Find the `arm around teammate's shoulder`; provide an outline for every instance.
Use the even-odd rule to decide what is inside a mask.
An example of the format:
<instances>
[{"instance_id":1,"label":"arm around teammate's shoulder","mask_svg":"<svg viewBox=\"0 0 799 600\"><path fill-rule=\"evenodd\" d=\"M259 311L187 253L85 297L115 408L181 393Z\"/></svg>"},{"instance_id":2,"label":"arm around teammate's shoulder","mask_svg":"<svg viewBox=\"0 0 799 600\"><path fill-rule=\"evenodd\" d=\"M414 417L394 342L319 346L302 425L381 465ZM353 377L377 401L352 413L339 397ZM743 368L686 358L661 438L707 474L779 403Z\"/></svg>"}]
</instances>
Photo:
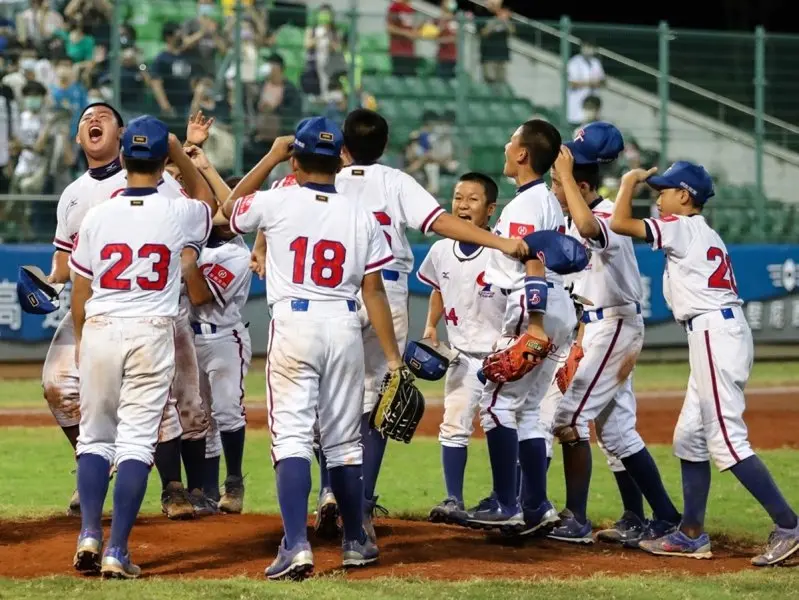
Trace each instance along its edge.
<instances>
[{"instance_id":1,"label":"arm around teammate's shoulder","mask_svg":"<svg viewBox=\"0 0 799 600\"><path fill-rule=\"evenodd\" d=\"M642 220L634 218L632 214L632 203L633 195L638 184L644 181L658 170L653 168L648 170L640 169L634 169L626 173L622 178L620 188L617 195L614 210L610 222L611 230L618 234L644 240L648 239L646 223Z\"/></svg>"},{"instance_id":2,"label":"arm around teammate's shoulder","mask_svg":"<svg viewBox=\"0 0 799 600\"><path fill-rule=\"evenodd\" d=\"M186 285L186 291L192 306L200 306L214 301L214 296L197 263L199 257L196 248L192 247L185 247L181 253L181 272L183 280Z\"/></svg>"}]
</instances>

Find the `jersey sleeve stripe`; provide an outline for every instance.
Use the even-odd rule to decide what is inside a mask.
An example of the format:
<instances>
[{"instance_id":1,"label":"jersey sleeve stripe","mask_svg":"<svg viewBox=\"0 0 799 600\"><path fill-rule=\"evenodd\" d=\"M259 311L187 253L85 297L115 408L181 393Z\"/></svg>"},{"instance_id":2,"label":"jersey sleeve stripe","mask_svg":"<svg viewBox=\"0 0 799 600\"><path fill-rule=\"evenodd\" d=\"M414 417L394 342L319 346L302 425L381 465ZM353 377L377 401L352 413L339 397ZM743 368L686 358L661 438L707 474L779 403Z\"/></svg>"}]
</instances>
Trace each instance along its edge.
<instances>
[{"instance_id":1,"label":"jersey sleeve stripe","mask_svg":"<svg viewBox=\"0 0 799 600\"><path fill-rule=\"evenodd\" d=\"M69 260L69 266L74 270L85 277L89 278L93 278L94 276L93 272L89 269L81 265L75 261L74 257L71 256Z\"/></svg>"},{"instance_id":2,"label":"jersey sleeve stripe","mask_svg":"<svg viewBox=\"0 0 799 600\"><path fill-rule=\"evenodd\" d=\"M57 248L69 252L73 251L73 244L70 242L62 240L58 238L54 238L53 245Z\"/></svg>"},{"instance_id":3,"label":"jersey sleeve stripe","mask_svg":"<svg viewBox=\"0 0 799 600\"><path fill-rule=\"evenodd\" d=\"M236 216L238 212L241 201L242 203L242 198L238 198L234 204L233 210L230 217L229 224L232 231L238 234L243 234L244 232L239 229L236 224Z\"/></svg>"},{"instance_id":4,"label":"jersey sleeve stripe","mask_svg":"<svg viewBox=\"0 0 799 600\"><path fill-rule=\"evenodd\" d=\"M190 242L186 244L184 248L190 248L196 251L198 255L201 253L202 247L199 243L195 242Z\"/></svg>"},{"instance_id":5,"label":"jersey sleeve stripe","mask_svg":"<svg viewBox=\"0 0 799 600\"><path fill-rule=\"evenodd\" d=\"M603 242L601 246L604 250L609 244L609 234L607 226L602 218L595 217L595 219L599 225L602 231L603 237Z\"/></svg>"},{"instance_id":6,"label":"jersey sleeve stripe","mask_svg":"<svg viewBox=\"0 0 799 600\"><path fill-rule=\"evenodd\" d=\"M215 282L207 278L206 279L209 288L217 303L223 308L227 305L223 294Z\"/></svg>"},{"instance_id":7,"label":"jersey sleeve stripe","mask_svg":"<svg viewBox=\"0 0 799 600\"><path fill-rule=\"evenodd\" d=\"M394 257L391 253L389 255L375 262L365 265L365 273L370 273L380 269L384 265L392 261Z\"/></svg>"},{"instance_id":8,"label":"jersey sleeve stripe","mask_svg":"<svg viewBox=\"0 0 799 600\"><path fill-rule=\"evenodd\" d=\"M422 224L421 229L422 233L427 233L430 227L437 217L438 218L444 211L443 207L438 206L425 218Z\"/></svg>"},{"instance_id":9,"label":"jersey sleeve stripe","mask_svg":"<svg viewBox=\"0 0 799 600\"><path fill-rule=\"evenodd\" d=\"M419 272L417 270L417 277L421 282L426 284L432 287L437 290L440 290L440 287L436 283L429 279Z\"/></svg>"},{"instance_id":10,"label":"jersey sleeve stripe","mask_svg":"<svg viewBox=\"0 0 799 600\"><path fill-rule=\"evenodd\" d=\"M657 249L662 249L662 236L661 231L656 219L645 219L651 226L655 236L655 243Z\"/></svg>"}]
</instances>

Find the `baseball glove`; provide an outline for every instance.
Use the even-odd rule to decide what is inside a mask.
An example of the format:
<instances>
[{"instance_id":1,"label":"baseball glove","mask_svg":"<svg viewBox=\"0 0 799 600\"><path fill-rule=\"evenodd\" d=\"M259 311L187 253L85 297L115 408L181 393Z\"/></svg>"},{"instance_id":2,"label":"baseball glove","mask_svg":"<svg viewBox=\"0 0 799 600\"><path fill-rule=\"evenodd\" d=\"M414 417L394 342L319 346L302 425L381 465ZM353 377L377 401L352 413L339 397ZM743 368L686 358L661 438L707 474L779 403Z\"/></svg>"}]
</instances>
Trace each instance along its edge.
<instances>
[{"instance_id":1,"label":"baseball glove","mask_svg":"<svg viewBox=\"0 0 799 600\"><path fill-rule=\"evenodd\" d=\"M496 383L512 382L522 378L526 374L538 365L548 356L551 346L549 341L537 338L525 333L515 339L513 343L505 349L495 352L484 359L482 371L485 378Z\"/></svg>"},{"instance_id":2,"label":"baseball glove","mask_svg":"<svg viewBox=\"0 0 799 600\"><path fill-rule=\"evenodd\" d=\"M581 344L576 342L572 347L565 363L556 373L556 381L561 393L565 393L569 386L575 374L580 362L584 355L584 352Z\"/></svg>"},{"instance_id":3,"label":"baseball glove","mask_svg":"<svg viewBox=\"0 0 799 600\"><path fill-rule=\"evenodd\" d=\"M425 407L423 395L414 384L414 375L404 366L397 370L386 374L383 380L378 396L378 400L370 415L370 426L385 436L398 441L409 443L413 436L417 427L423 416Z\"/></svg>"}]
</instances>

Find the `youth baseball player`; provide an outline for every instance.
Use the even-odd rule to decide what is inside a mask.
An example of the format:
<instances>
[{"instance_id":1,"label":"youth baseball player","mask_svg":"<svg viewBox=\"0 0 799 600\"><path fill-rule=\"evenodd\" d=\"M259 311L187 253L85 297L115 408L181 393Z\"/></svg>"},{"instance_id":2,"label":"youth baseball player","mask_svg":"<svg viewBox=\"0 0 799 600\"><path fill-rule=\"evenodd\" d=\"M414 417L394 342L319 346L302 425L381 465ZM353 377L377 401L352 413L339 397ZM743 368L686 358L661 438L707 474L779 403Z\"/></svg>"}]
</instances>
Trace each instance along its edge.
<instances>
[{"instance_id":1,"label":"youth baseball player","mask_svg":"<svg viewBox=\"0 0 799 600\"><path fill-rule=\"evenodd\" d=\"M642 291L640 274L631 240L610 231L608 224L614 205L596 194L600 179L599 164L614 161L624 148L621 132L609 122L595 122L579 130L574 140L564 144L555 163L552 177L553 190L567 214L567 233L593 250L587 269L573 276L573 292L592 301L581 316L584 326L582 343L585 353L555 410L552 431L561 443L566 484L566 507L560 514L561 523L548 534L550 538L573 543L593 543L592 526L586 515L592 465L589 422L593 421L605 451L620 461L654 509L654 519L643 532L643 515L622 524L625 541L632 542L634 536L656 538L675 530L681 517L666 492L656 465L636 429L636 404L632 389L632 371L643 344L644 326L641 310Z\"/></svg>"},{"instance_id":2,"label":"youth baseball player","mask_svg":"<svg viewBox=\"0 0 799 600\"><path fill-rule=\"evenodd\" d=\"M242 513L244 494L242 466L245 435L244 380L248 371L252 355L248 325L242 322L241 311L247 300L251 283L250 250L241 236L235 234L227 227L215 225L206 246L197 255L197 247L184 263L183 275L192 305L191 320L200 374L200 387L204 399L211 409L214 436L208 440L213 442L217 434L221 439L221 449L206 452L206 459L215 465L214 481L205 481L204 493L212 499L217 493L218 509L228 513ZM224 450L227 473L224 494L220 500L218 487L219 455Z\"/></svg>"},{"instance_id":3,"label":"youth baseball player","mask_svg":"<svg viewBox=\"0 0 799 600\"><path fill-rule=\"evenodd\" d=\"M480 418L488 443L494 493L468 512L467 526L529 534L557 520L556 512L546 497L546 450L545 433L539 424L540 405L558 364L550 358L516 381L506 383L486 382L480 401ZM494 231L503 236L522 237L534 232L549 230L565 231L565 220L560 205L543 180L557 156L562 141L556 127L542 120L529 120L518 128L505 148L504 174L514 179L518 186L516 197L502 210ZM496 342L497 350L506 347L525 330L537 339L549 339L553 353L561 352L576 324L575 311L569 293L564 289L562 276L546 269L545 276L530 276L524 264L495 251L490 251L484 280L497 288L510 290L503 316L502 335ZM519 502L517 480L517 462L521 467L523 496Z\"/></svg>"},{"instance_id":4,"label":"youth baseball player","mask_svg":"<svg viewBox=\"0 0 799 600\"><path fill-rule=\"evenodd\" d=\"M52 268L49 280L53 283L65 283L70 277L68 262L81 222L89 208L122 192L126 186L126 173L121 163L119 146L123 128L122 118L112 106L105 103L95 103L87 107L81 115L77 139L88 161L89 170L66 188L59 199ZM66 314L55 333L43 366L42 383L45 397L53 414L72 446L76 448L80 419L78 371L74 361L74 333L71 313ZM193 515L193 509L181 482L180 451L181 421L175 402L181 400L181 411L185 415L183 428L191 435L200 433L204 415L200 402L193 399L188 386L178 386L176 398L170 398L159 436L159 446L156 463L160 474L170 516L181 518ZM159 192L169 197L183 197L187 195L173 178L165 173L159 184ZM209 199L207 188L198 176L188 172L187 187L194 197ZM80 500L76 489L70 501L68 514L78 515L80 511ZM189 359L178 361L177 372L191 367ZM177 158L186 170L188 159L184 156ZM181 341L186 338L182 327L176 334ZM190 381L191 377L185 374L179 381Z\"/></svg>"},{"instance_id":5,"label":"youth baseball player","mask_svg":"<svg viewBox=\"0 0 799 600\"><path fill-rule=\"evenodd\" d=\"M147 115L131 121L122 137L122 150L128 173L127 187L118 195L89 210L82 222L68 263L75 275L71 304L80 376L81 418L77 449L78 461L78 485L81 501L81 528L73 566L80 571L100 571L103 576L128 579L140 576L141 569L131 562L128 539L145 493L159 428L175 370L175 348L174 323L177 316L180 287L180 253L188 242L203 244L211 231L212 213L207 203L184 198L167 198L157 191L167 155L183 154L180 142L169 134L165 124ZM112 463L116 468L113 516L109 542L104 551L101 519Z\"/></svg>"},{"instance_id":6,"label":"youth baseball player","mask_svg":"<svg viewBox=\"0 0 799 600\"><path fill-rule=\"evenodd\" d=\"M438 437L442 447L442 464L447 498L431 509L429 521L462 524L466 517L463 496L463 487L468 445L483 386L476 376L499 334L506 303L504 292L487 283L484 278L488 255L486 248L451 240L440 240L433 244L417 272L417 279L433 288L430 298L426 325L422 337L437 343L437 325L443 315L449 344L458 352L458 357L451 363L446 375L443 420ZM483 228L488 228L489 220L495 209L498 192L497 184L485 174L473 172L462 175L455 187L451 214Z\"/></svg>"},{"instance_id":7,"label":"youth baseball player","mask_svg":"<svg viewBox=\"0 0 799 600\"><path fill-rule=\"evenodd\" d=\"M272 317L267 355L267 396L272 448L284 534L276 559L265 571L267 579L302 578L313 570L313 557L306 530L308 496L311 488L310 464L313 459L313 428L318 416L322 449L343 521L343 566L368 566L379 558L377 545L367 536L362 523L363 488L359 429L364 360L360 321L357 314L358 290L378 332L392 371L401 368L401 359L379 270L393 258L375 218L357 202L339 193L333 183L340 165L343 134L330 119L315 117L301 121L294 137L277 138L272 149L234 190L222 209L233 231L241 233L262 229L267 243L267 299ZM260 186L275 166L289 158L299 185L236 197L248 185Z\"/></svg>"},{"instance_id":8,"label":"youth baseball player","mask_svg":"<svg viewBox=\"0 0 799 600\"><path fill-rule=\"evenodd\" d=\"M702 213L705 204L714 194L712 179L703 166L679 160L660 175L655 175L656 169L634 169L623 176L610 226L615 233L645 240L667 256L663 284L664 296L678 322L685 327L688 337L690 373L685 400L674 434L674 452L681 461L684 508L679 530L657 539L641 541L638 547L653 554L708 558L712 556L710 538L704 530L704 519L711 480L710 458L721 471L729 469L766 510L775 525L763 553L751 560L756 567L779 564L799 549L799 525L796 514L778 488L767 468L751 449L743 416L745 408L744 386L750 375L754 354L751 332L744 314L730 257L720 236L709 226ZM660 192L657 202L660 218L636 219L632 218L632 197L636 186L643 181Z\"/></svg>"}]
</instances>

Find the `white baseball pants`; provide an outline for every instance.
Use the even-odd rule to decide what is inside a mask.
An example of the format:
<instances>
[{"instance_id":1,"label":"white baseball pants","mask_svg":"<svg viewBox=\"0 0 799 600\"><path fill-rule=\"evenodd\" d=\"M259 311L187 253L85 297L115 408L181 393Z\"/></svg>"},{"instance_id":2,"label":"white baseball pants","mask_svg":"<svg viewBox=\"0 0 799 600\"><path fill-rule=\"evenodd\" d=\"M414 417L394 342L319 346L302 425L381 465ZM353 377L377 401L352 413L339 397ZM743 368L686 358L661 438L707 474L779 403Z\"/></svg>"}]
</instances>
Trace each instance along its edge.
<instances>
[{"instance_id":1,"label":"white baseball pants","mask_svg":"<svg viewBox=\"0 0 799 600\"><path fill-rule=\"evenodd\" d=\"M439 435L439 441L443 447L467 447L473 431L474 418L477 412L482 394L483 386L477 378L477 373L482 366L484 355L474 355L461 352L456 359L451 363L446 374L444 394L444 413Z\"/></svg>"}]
</instances>

